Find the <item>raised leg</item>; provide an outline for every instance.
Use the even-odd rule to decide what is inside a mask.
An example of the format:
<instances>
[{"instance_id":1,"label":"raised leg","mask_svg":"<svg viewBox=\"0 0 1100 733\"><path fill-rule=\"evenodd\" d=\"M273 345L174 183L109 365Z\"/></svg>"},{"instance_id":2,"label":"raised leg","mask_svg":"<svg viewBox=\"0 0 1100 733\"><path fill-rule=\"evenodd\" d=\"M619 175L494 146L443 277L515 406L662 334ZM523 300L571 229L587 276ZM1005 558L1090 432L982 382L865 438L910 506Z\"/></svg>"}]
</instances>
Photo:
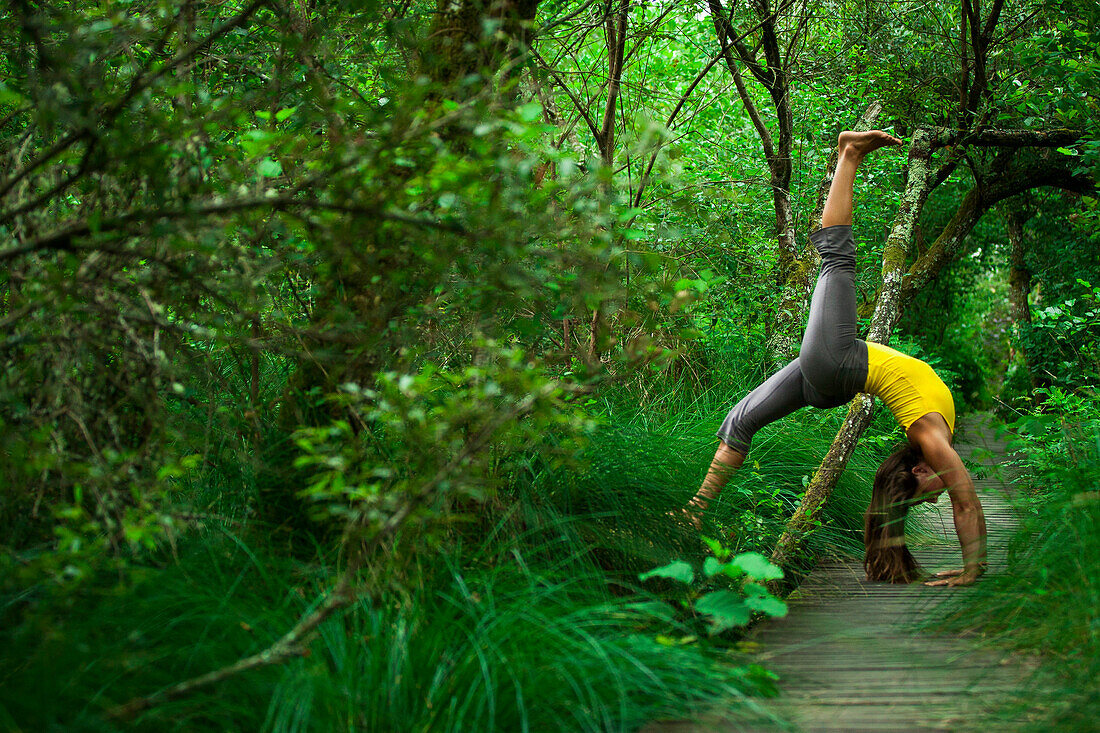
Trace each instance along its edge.
<instances>
[{"instance_id":1,"label":"raised leg","mask_svg":"<svg viewBox=\"0 0 1100 733\"><path fill-rule=\"evenodd\" d=\"M853 196L855 174L864 157L869 153L881 147L900 145L902 141L880 130L862 132L848 131L841 133L838 139L838 162L822 214L821 227L852 224Z\"/></svg>"},{"instance_id":2,"label":"raised leg","mask_svg":"<svg viewBox=\"0 0 1100 733\"><path fill-rule=\"evenodd\" d=\"M822 229L815 233L814 241L822 255L822 267L811 303L810 319L803 340L800 356L747 395L730 411L719 432L722 441L699 490L683 512L696 527L700 526L701 513L722 490L732 472L741 466L747 454L752 437L761 427L808 404L827 408L845 402L861 387L866 375L866 346L857 341L854 278L854 244L851 237L854 180L856 171L866 154L880 147L901 144L899 140L881 131L842 133L838 140L839 151L837 167L822 216Z\"/></svg>"},{"instance_id":3,"label":"raised leg","mask_svg":"<svg viewBox=\"0 0 1100 733\"><path fill-rule=\"evenodd\" d=\"M807 398L812 406L829 407L845 403L864 386L867 366L866 345L857 339L855 279L855 246L851 231L854 183L856 171L866 155L880 147L898 144L902 142L882 131L844 132L838 138L838 163L822 215L822 228L811 234L811 240L821 255L822 262L811 300L808 323L803 336L799 358L804 378L809 388Z\"/></svg>"}]
</instances>

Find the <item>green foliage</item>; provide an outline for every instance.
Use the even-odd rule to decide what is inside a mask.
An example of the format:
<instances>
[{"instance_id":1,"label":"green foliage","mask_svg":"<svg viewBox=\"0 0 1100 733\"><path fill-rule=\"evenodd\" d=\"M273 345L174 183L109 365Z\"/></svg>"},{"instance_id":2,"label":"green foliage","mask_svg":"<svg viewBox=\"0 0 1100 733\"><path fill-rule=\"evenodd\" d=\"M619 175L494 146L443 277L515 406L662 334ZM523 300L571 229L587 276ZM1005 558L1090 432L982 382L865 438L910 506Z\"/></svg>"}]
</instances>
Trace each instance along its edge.
<instances>
[{"instance_id":1,"label":"green foliage","mask_svg":"<svg viewBox=\"0 0 1100 733\"><path fill-rule=\"evenodd\" d=\"M639 580L644 581L655 577L672 579L687 584L691 584L694 579L694 571L689 563L682 561L675 561L669 564L649 571L639 575Z\"/></svg>"},{"instance_id":2,"label":"green foliage","mask_svg":"<svg viewBox=\"0 0 1100 733\"><path fill-rule=\"evenodd\" d=\"M1041 369L1049 380L1063 388L1088 388L1100 378L1100 344L1097 339L1100 327L1100 287L1096 287L1078 277L1079 295L1036 310L1032 316L1032 322L1020 330L1019 341L1026 350L1034 368Z\"/></svg>"},{"instance_id":3,"label":"green foliage","mask_svg":"<svg viewBox=\"0 0 1100 733\"><path fill-rule=\"evenodd\" d=\"M711 538L703 537L704 542L715 555L704 558L702 573L708 580L702 589L693 589L686 604L697 614L707 617L709 633L713 634L748 625L754 612L771 617L785 616L787 612L786 604L772 595L768 590L754 581L782 579L783 571L758 553L748 552L735 555L718 541ZM678 561L639 575L639 579L643 581L654 577L671 579L690 586L695 578L691 565L683 561ZM721 581L735 581L732 588L722 588L704 593L705 588Z\"/></svg>"},{"instance_id":4,"label":"green foliage","mask_svg":"<svg viewBox=\"0 0 1100 733\"><path fill-rule=\"evenodd\" d=\"M771 691L773 680L748 662L731 664L731 654L696 642L668 645L657 632L687 636L664 603L644 597L618 597L608 592L603 573L586 561L579 546L569 541L569 524L544 513L540 530L511 542L494 535L460 559L446 553L432 559L438 570L397 597L365 597L323 627L305 656L281 668L264 670L223 683L217 695L169 704L147 714L124 729L151 730L207 728L278 731L353 729L366 730L632 730L649 720L736 701ZM261 647L288 626L325 585L326 567L298 565L230 535L204 534L180 546L178 560L163 567L135 567L131 586L120 587L107 576L86 587L79 605L44 584L34 589L33 606L24 609L23 624L12 624L15 597L4 597L0 658L4 671L0 718L27 730L120 730L124 727L102 717L103 708L187 674L216 668Z\"/></svg>"},{"instance_id":5,"label":"green foliage","mask_svg":"<svg viewBox=\"0 0 1100 733\"><path fill-rule=\"evenodd\" d=\"M418 491L459 483L468 497L490 494L487 467L550 428L572 429L549 365L557 359L548 339L562 313L626 296L620 266L645 273L648 263L623 252L621 218L594 175L536 181L536 169L545 162L566 166L569 158L548 146L549 127L538 121L538 107L486 90L457 102L437 97L441 90L355 76L312 31L300 40L301 16L214 5L190 18L160 4L130 17L75 5L49 16L37 10L0 39L5 68L12 70L4 103L17 106L5 120L4 139L27 154L3 186L0 233L24 244L0 254L13 265L4 275L5 369L0 381L0 443L13 458L1 466L6 534L20 550L59 538L49 552L32 559L42 572L71 574L118 557L126 543L149 547L168 540L179 523L180 483L198 484L231 462L260 469L246 480L263 497L257 511L272 524L293 525L303 509L296 496L304 487L308 506L328 502L321 514L359 521L351 506L368 494L378 499L365 526L376 526ZM206 54L265 70L242 77L188 65L192 35ZM327 63L352 86L336 100L327 84L283 83ZM658 303L672 300L661 280L636 279L628 291ZM630 339L613 354L627 362L652 357L650 342ZM330 400L342 384L358 385L362 406L347 394ZM24 52L33 38L42 57L33 65ZM371 133L351 136L343 125L350 119ZM642 329L657 316L648 310L632 322Z\"/></svg>"},{"instance_id":6,"label":"green foliage","mask_svg":"<svg viewBox=\"0 0 1100 733\"><path fill-rule=\"evenodd\" d=\"M584 420L584 415L563 402L562 387L526 366L527 358L518 348L501 348L489 341L480 347L487 357L481 364L456 373L438 370L430 363L418 374L381 373L373 390L348 382L328 401L353 420L341 419L323 427L301 428L293 436L301 454L294 461L306 483L298 494L307 501L316 520L336 519L369 536L406 507L437 501L441 494L453 500L484 501L525 457L516 449L533 444L541 434L554 431L566 436Z\"/></svg>"},{"instance_id":7,"label":"green foliage","mask_svg":"<svg viewBox=\"0 0 1100 733\"><path fill-rule=\"evenodd\" d=\"M714 557L666 516L696 490L715 446L714 427L733 402L767 375L779 292L771 183L756 129L714 53L712 20L695 3L628 4L626 61L617 102L609 103L606 5L567 0L539 2L535 36L513 21L481 18L482 3L378 3L16 3L0 11L0 586L3 602L0 727L113 729L102 709L256 652L292 625L353 557L365 562L352 609L324 625L304 659L230 680L220 693L160 706L136 724L147 729L620 729L771 689L770 675L738 658L735 667L636 585L636 577L706 583L695 606L717 632L784 609L758 582L776 576L765 560L842 416L807 411L760 432L750 459L705 519ZM789 55L795 109L791 193L800 242L834 136L876 98L885 101L884 126L959 122L954 5L931 4L918 17L887 6L786 7L779 32L801 38ZM1082 140L1052 153L1086 171L1096 165L1096 7L1067 0L1039 8L1011 7L1013 31L999 41L981 114L1003 126L1069 125L1086 130ZM1093 330L1094 278L1095 201L1079 206L1067 255L1054 206L1034 222L1044 298L1030 338L1038 369L1094 368ZM990 304L959 297L969 283L985 283L990 259L980 259L919 309L916 325L944 327L942 339L916 339L974 393L997 365L974 317ZM812 553L860 553L860 519L877 454L898 432L881 417L808 540ZM882 238L902 183L895 157L879 157L860 173L860 290L875 291ZM958 172L923 224L942 223L967 183ZM521 57L510 40L532 41L538 58ZM733 21L754 24L752 8L736 5ZM753 86L760 111L774 103Z\"/></svg>"},{"instance_id":8,"label":"green foliage","mask_svg":"<svg viewBox=\"0 0 1100 733\"><path fill-rule=\"evenodd\" d=\"M1015 324L1013 344L1021 356L1010 366L1002 396L1006 403L1030 407L1036 400L1032 390L1037 386L1052 385L1075 389L1096 383L1100 369L1097 364L1095 315L1097 308L1097 293L1092 283L1100 282L1100 262L1096 254L1100 236L1096 200L1088 197L1078 200L1059 197L1046 200L1028 220L1022 232L1026 246L1024 265L1031 277L1030 320Z\"/></svg>"},{"instance_id":9,"label":"green foliage","mask_svg":"<svg viewBox=\"0 0 1100 733\"><path fill-rule=\"evenodd\" d=\"M1041 8L1049 19L1027 39L1020 39L1010 51L1020 61L1017 72L1000 80L1006 108L999 115L999 125L1010 119L1021 120L1024 127L1038 127L1052 123L1086 132L1081 141L1070 148L1058 148L1057 154L1074 158L1080 171L1095 170L1100 163L1100 144L1097 139L1098 124L1097 99L1100 92L1100 32L1097 25L1100 13L1095 3L1085 0L1057 0Z\"/></svg>"}]
</instances>

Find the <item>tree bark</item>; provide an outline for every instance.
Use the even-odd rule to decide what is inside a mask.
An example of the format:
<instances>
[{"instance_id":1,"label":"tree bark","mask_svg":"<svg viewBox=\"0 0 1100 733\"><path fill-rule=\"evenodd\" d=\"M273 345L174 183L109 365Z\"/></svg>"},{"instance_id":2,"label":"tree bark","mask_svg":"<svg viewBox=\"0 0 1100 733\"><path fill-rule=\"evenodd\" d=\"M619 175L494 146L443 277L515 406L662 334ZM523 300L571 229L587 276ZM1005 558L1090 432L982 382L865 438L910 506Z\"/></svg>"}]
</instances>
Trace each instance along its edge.
<instances>
[{"instance_id":1,"label":"tree bark","mask_svg":"<svg viewBox=\"0 0 1100 733\"><path fill-rule=\"evenodd\" d=\"M602 121L596 140L604 165L611 167L614 163L614 142L616 111L618 103L624 63L629 0L620 0L614 9L610 11L605 19L605 31L608 50L608 89Z\"/></svg>"},{"instance_id":2,"label":"tree bark","mask_svg":"<svg viewBox=\"0 0 1100 733\"><path fill-rule=\"evenodd\" d=\"M1009 266L1009 294L1010 314L1018 337L1019 331L1031 325L1031 316L1029 300L1032 274L1025 264L1025 250L1023 228L1031 212L1021 207L1009 205L1004 208L1003 215L1010 247ZM1017 339L1010 354L1010 359L1027 372L1031 386L1037 388L1044 386L1033 369L1025 345Z\"/></svg>"},{"instance_id":3,"label":"tree bark","mask_svg":"<svg viewBox=\"0 0 1100 733\"><path fill-rule=\"evenodd\" d=\"M928 284L941 272L944 266L958 255L967 235L980 218L999 202L1035 188L1049 186L1084 194L1095 192L1094 183L1086 176L1075 174L1072 170L1038 157L1020 163L1012 153L1000 157L999 162L984 179L993 181L989 185L980 180L967 194L955 214L935 241L920 258L915 261L906 274L903 286L903 303L907 301Z\"/></svg>"},{"instance_id":4,"label":"tree bark","mask_svg":"<svg viewBox=\"0 0 1100 733\"><path fill-rule=\"evenodd\" d=\"M421 53L420 72L437 82L445 84L453 83L473 74L498 72L507 60L516 58L530 42L530 30L538 5L538 0L438 0L436 12Z\"/></svg>"}]
</instances>

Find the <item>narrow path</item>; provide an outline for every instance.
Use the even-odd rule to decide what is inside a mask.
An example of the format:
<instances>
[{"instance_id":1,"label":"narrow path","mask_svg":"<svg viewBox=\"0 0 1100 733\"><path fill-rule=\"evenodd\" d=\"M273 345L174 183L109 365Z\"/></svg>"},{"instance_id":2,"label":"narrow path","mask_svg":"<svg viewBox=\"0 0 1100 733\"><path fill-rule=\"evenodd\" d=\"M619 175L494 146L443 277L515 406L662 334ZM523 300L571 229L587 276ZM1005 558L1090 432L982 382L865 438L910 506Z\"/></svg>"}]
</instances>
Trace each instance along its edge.
<instances>
[{"instance_id":1,"label":"narrow path","mask_svg":"<svg viewBox=\"0 0 1100 733\"><path fill-rule=\"evenodd\" d=\"M1004 694L1019 688L1030 670L1026 661L1003 652L981 648L976 639L962 635L933 633L916 628L936 620L942 600L970 589L866 583L860 561L831 561L818 566L791 598L789 617L760 624L751 637L761 648L761 663L780 675L781 697L767 705L805 731L953 731L973 723ZM975 483L984 508L988 528L990 573L1006 572L1005 548L1016 522L1006 498L1009 488L1003 443L997 440L993 429L979 417L965 420L956 445L965 460L984 453ZM925 516L931 536L910 544L924 568L934 571L961 566L961 557L946 496ZM700 733L704 731L773 730L715 718L650 726L646 733Z\"/></svg>"}]
</instances>

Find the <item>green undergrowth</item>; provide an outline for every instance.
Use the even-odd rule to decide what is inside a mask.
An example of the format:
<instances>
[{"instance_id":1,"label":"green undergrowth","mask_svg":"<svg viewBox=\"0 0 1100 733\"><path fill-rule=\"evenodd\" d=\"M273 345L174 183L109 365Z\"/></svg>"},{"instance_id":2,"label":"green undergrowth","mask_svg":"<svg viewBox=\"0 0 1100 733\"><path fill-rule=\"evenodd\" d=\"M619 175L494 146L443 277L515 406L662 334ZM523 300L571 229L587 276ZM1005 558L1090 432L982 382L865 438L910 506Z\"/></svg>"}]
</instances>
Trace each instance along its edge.
<instances>
[{"instance_id":1,"label":"green undergrowth","mask_svg":"<svg viewBox=\"0 0 1100 733\"><path fill-rule=\"evenodd\" d=\"M1100 415L1091 399L1051 390L1042 413L1026 416L1013 423L1019 507L1021 523L1008 548L1007 572L985 578L970 592L958 598L947 623L954 628L981 629L992 642L1035 654L1039 669L1016 698L992 713L992 722L1001 730L1093 731L1100 716L1100 563Z\"/></svg>"},{"instance_id":2,"label":"green undergrowth","mask_svg":"<svg viewBox=\"0 0 1100 733\"><path fill-rule=\"evenodd\" d=\"M600 426L590 439L583 460L585 471L550 471L541 476L535 492L565 514L582 518L583 534L608 569L635 573L686 555L700 558L707 551L697 532L669 515L685 505L698 489L719 443L715 433L727 411L752 385L753 376L733 373L700 393L670 385L661 398L642 404L623 395L605 402ZM846 415L846 409L801 410L763 429L754 439L751 454L703 517L703 534L715 537L734 552L754 551L769 555ZM888 412L880 408L867 439L853 457L824 509L819 527L807 538L809 555L862 556L862 514L869 501L871 480L884 451L900 437Z\"/></svg>"},{"instance_id":3,"label":"green undergrowth","mask_svg":"<svg viewBox=\"0 0 1100 733\"><path fill-rule=\"evenodd\" d=\"M453 557L432 557L433 568L403 593L368 594L342 616L323 625L307 656L281 666L242 674L187 699L159 707L130 725L116 725L102 715L103 709L193 675L216 669L265 646L290 626L318 596L327 573L323 567L291 563L222 533L194 538L168 566L133 568L131 582L91 585L78 597L57 598L40 588L32 600L6 598L0 657L0 728L31 731L190 730L328 731L333 730L631 730L655 718L689 715L703 706L740 701L747 713L757 708L747 698L769 692L771 677L730 652L707 644L669 644L664 634L686 634L670 605L644 594L612 595L601 572L583 557L564 532L558 540L525 550L523 542L489 542L467 553L461 568Z\"/></svg>"},{"instance_id":4,"label":"green undergrowth","mask_svg":"<svg viewBox=\"0 0 1100 733\"><path fill-rule=\"evenodd\" d=\"M698 532L668 515L696 491L718 443L713 435L724 414L757 376L715 368L715 386L703 389L658 380L643 393L630 387L606 390L589 407L597 424L572 460L551 464L536 446L526 475L512 475L492 501L452 509L454 528L425 545L403 537L370 564L361 600L322 627L307 655L280 666L244 673L122 725L104 715L110 707L226 665L266 647L294 624L334 581L333 552L319 540L316 555L288 555L283 544L247 520L219 526L214 517L178 540L176 547L131 560L121 571L102 572L75 590L47 581L28 589L5 588L0 627L0 728L25 731L200 730L322 731L339 730L629 731L658 719L684 719L719 707L730 720L766 717L774 676L735 649L741 629L713 632L680 589L637 578L639 574L678 559L701 566L707 550ZM844 417L844 411L805 410L760 432L750 459L707 514L703 532L734 552L769 552ZM894 436L881 416L827 505L821 526L808 538L812 553L860 554L861 516L878 456ZM235 489L230 475L220 473L218 498L226 516L248 518L251 493ZM197 481L195 503L209 504L209 482Z\"/></svg>"}]
</instances>

